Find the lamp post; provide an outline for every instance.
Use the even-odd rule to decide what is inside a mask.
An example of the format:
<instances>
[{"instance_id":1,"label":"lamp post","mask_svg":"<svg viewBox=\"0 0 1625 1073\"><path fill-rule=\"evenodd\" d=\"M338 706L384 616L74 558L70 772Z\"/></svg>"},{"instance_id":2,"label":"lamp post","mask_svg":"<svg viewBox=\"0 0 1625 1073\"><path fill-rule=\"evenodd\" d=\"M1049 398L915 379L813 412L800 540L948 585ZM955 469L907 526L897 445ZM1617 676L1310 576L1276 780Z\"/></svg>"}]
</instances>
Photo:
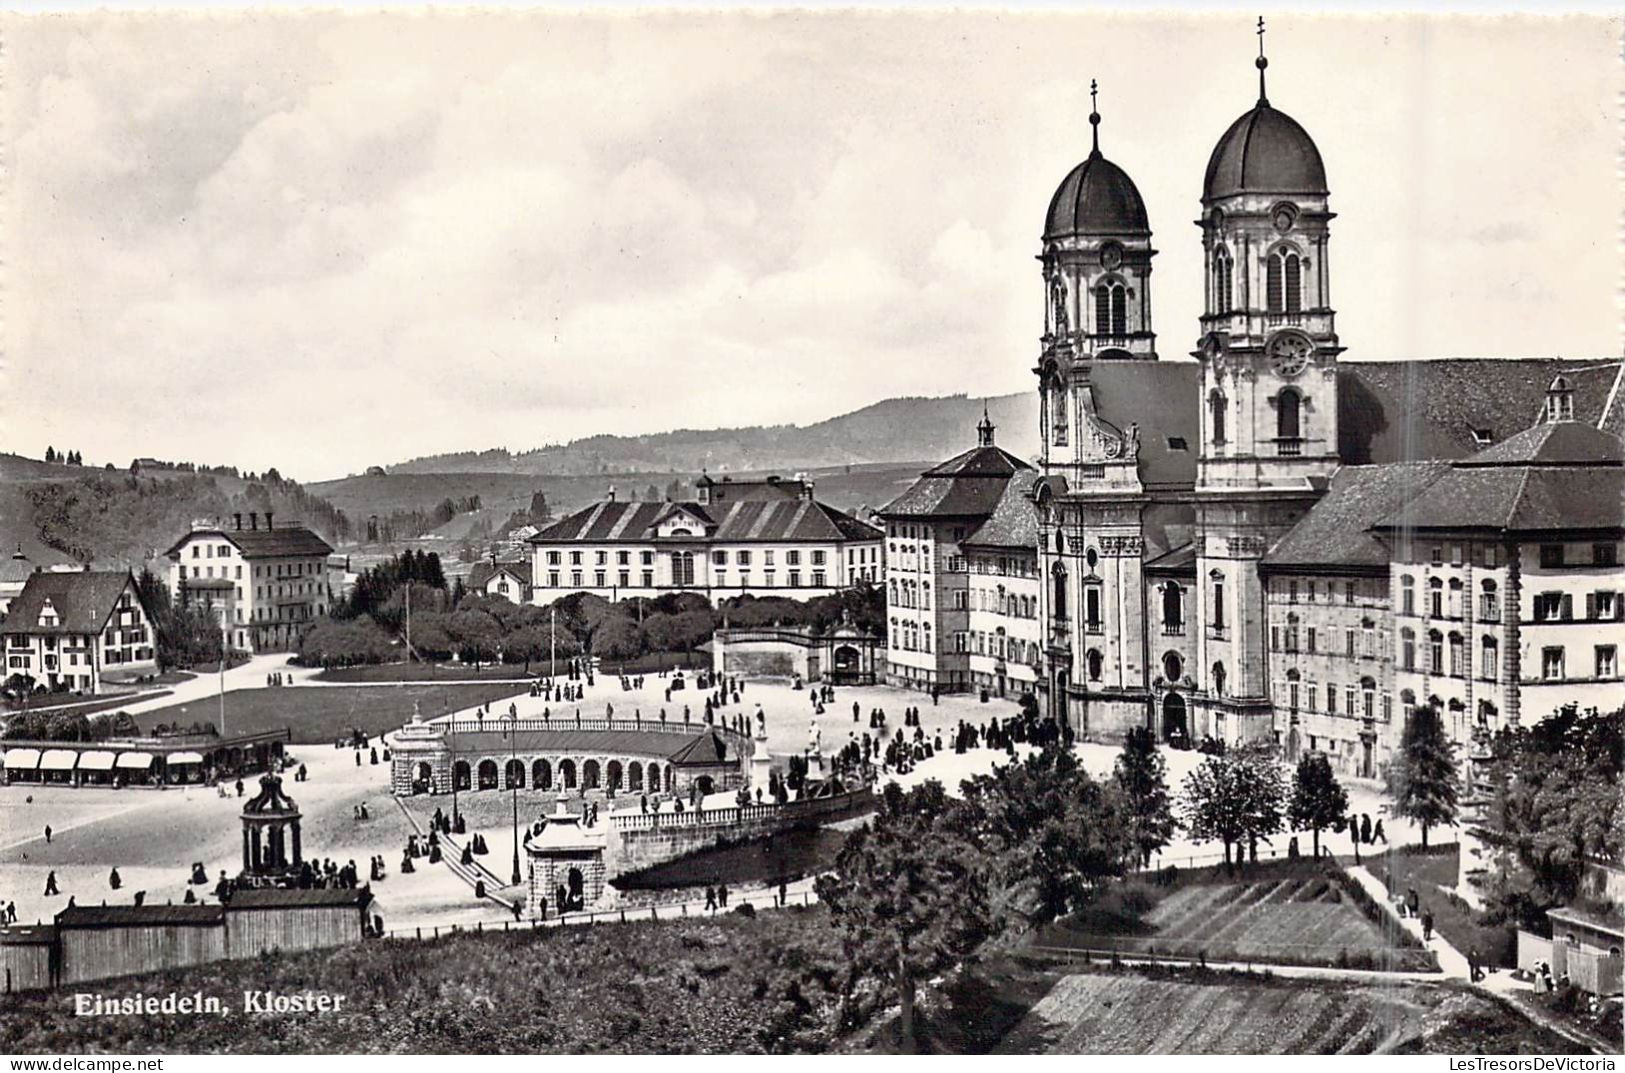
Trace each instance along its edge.
<instances>
[{"instance_id":1,"label":"lamp post","mask_svg":"<svg viewBox=\"0 0 1625 1073\"><path fill-rule=\"evenodd\" d=\"M510 786L512 805L512 830L513 846L512 869L512 885L517 886L521 883L521 875L519 853L519 839L517 831L517 790L518 780L511 777L511 767L517 761L516 750L516 717L511 715L508 718L508 736L510 744Z\"/></svg>"}]
</instances>

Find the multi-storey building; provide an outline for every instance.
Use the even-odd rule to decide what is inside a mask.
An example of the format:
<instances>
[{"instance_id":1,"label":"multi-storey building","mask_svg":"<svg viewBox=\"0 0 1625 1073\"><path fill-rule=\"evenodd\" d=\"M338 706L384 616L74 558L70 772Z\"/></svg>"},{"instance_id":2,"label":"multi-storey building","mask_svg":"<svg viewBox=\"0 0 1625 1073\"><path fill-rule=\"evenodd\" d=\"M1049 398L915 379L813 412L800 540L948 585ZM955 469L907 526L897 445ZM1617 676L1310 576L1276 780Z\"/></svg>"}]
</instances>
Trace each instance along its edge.
<instances>
[{"instance_id":1,"label":"multi-storey building","mask_svg":"<svg viewBox=\"0 0 1625 1073\"><path fill-rule=\"evenodd\" d=\"M630 597L652 597L672 591L695 592L713 601L744 595L771 595L805 600L861 584L879 582L881 533L876 528L815 499L811 480L771 477L757 481L706 478L697 481L695 499L675 502L622 502L613 497L556 521L530 539L533 601L541 605L573 592L588 592L612 600Z\"/></svg>"},{"instance_id":2,"label":"multi-storey building","mask_svg":"<svg viewBox=\"0 0 1625 1073\"><path fill-rule=\"evenodd\" d=\"M327 564L333 548L316 533L298 523L275 527L272 511L264 514L250 511L246 527L243 513L233 515L233 525L227 528L212 521L195 521L190 531L165 553L171 561L171 588L177 603L206 608L215 616L233 650L245 652L271 652L295 650L305 630L328 613L331 602Z\"/></svg>"},{"instance_id":3,"label":"multi-storey building","mask_svg":"<svg viewBox=\"0 0 1625 1073\"><path fill-rule=\"evenodd\" d=\"M29 575L22 591L12 602L0 634L0 644L5 656L5 680L31 689L71 690L83 693L99 693L105 683L156 671L156 640L148 612L129 571L93 571L88 569L73 571L40 571Z\"/></svg>"},{"instance_id":4,"label":"multi-storey building","mask_svg":"<svg viewBox=\"0 0 1625 1073\"><path fill-rule=\"evenodd\" d=\"M1625 363L1614 359L1346 361L1331 302L1329 183L1319 149L1302 126L1268 102L1259 55L1259 100L1219 137L1204 174L1200 219L1205 291L1194 363L1159 361L1149 293L1154 250L1145 205L1129 174L1101 154L1097 111L1091 153L1066 176L1047 208L1040 259L1045 311L1037 366L1041 452L1031 498L1036 551L1040 706L1083 738L1113 739L1132 726L1154 727L1165 740L1276 740L1289 755L1320 750L1350 774L1380 775L1414 705L1436 704L1460 740L1568 703L1617 704L1622 600L1620 434L1625 428ZM897 510L888 508L888 587L894 683L931 684L973 669L916 645L914 586L925 579L910 531L965 530L944 546L957 564L972 528L935 509ZM947 623L956 572L936 571L935 636L975 629L968 618Z\"/></svg>"},{"instance_id":5,"label":"multi-storey building","mask_svg":"<svg viewBox=\"0 0 1625 1073\"><path fill-rule=\"evenodd\" d=\"M960 691L978 684L1003 691L1012 682L1031 682L1031 652L1025 645L1036 636L1036 610L1031 601L1036 585L1030 509L1023 513L1024 496L1036 475L1030 465L995 445L993 423L985 415L978 429L978 445L926 471L907 491L879 511L886 530L885 558L888 626L887 680L894 684L940 691ZM1018 651L1025 659L1012 668L1010 655Z\"/></svg>"}]
</instances>

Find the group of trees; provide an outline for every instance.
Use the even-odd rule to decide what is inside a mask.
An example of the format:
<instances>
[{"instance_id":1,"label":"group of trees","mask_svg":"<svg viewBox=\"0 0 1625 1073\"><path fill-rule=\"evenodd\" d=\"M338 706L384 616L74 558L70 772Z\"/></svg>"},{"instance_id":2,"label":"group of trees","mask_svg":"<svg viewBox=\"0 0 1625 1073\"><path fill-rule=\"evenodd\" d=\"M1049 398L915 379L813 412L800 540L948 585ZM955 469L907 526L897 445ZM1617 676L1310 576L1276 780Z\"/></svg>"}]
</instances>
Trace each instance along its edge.
<instances>
[{"instance_id":1,"label":"group of trees","mask_svg":"<svg viewBox=\"0 0 1625 1073\"><path fill-rule=\"evenodd\" d=\"M853 983L870 980L899 1002L900 1032L905 1050L915 1044L914 1007L919 982L954 965L995 935L1028 930L1086 908L1107 885L1167 843L1175 827L1162 760L1152 735L1131 735L1110 780L1093 779L1069 749L1054 745L963 783L961 798L950 798L934 780L905 793L895 784L887 785L872 822L851 835L830 872L817 880L817 893L839 925ZM860 1012L849 1007L842 1020L853 1024Z\"/></svg>"},{"instance_id":2,"label":"group of trees","mask_svg":"<svg viewBox=\"0 0 1625 1073\"><path fill-rule=\"evenodd\" d=\"M52 445L48 447L43 460L48 463L58 463L71 466L83 466L82 453L72 450L59 454Z\"/></svg>"},{"instance_id":3,"label":"group of trees","mask_svg":"<svg viewBox=\"0 0 1625 1073\"><path fill-rule=\"evenodd\" d=\"M169 587L155 576L150 569L143 569L136 579L137 590L148 613L154 632L154 646L160 670L177 667L194 667L219 663L225 653L224 638L218 622L213 613L202 608L176 603L171 597Z\"/></svg>"},{"instance_id":4,"label":"group of trees","mask_svg":"<svg viewBox=\"0 0 1625 1073\"><path fill-rule=\"evenodd\" d=\"M123 711L93 718L85 714L66 712L38 712L22 711L9 719L0 738L11 740L78 742L100 741L112 737L136 734L140 729L134 717Z\"/></svg>"},{"instance_id":5,"label":"group of trees","mask_svg":"<svg viewBox=\"0 0 1625 1073\"><path fill-rule=\"evenodd\" d=\"M574 593L545 606L520 605L465 590L460 578L449 588L438 554L411 550L362 572L349 596L334 603L331 619L307 631L300 653L305 662L327 666L388 661L409 639L411 658L430 660L457 658L470 663L502 662L526 666L554 657L562 660L588 653L614 664L657 653L691 653L721 626L807 625L823 631L844 622L878 631L884 621L884 595L874 586L844 591L807 601L749 597L728 600L718 609L696 593L674 593L610 602L592 594ZM410 638L406 611L410 599Z\"/></svg>"},{"instance_id":6,"label":"group of trees","mask_svg":"<svg viewBox=\"0 0 1625 1073\"><path fill-rule=\"evenodd\" d=\"M1546 909L1587 899L1582 881L1588 859L1618 863L1625 855L1625 812L1621 808L1621 771L1625 764L1625 708L1604 714L1593 709L1583 713L1572 703L1533 725L1503 730L1492 740L1491 792L1484 834L1493 851L1495 867L1490 897L1501 917L1544 931Z\"/></svg>"}]
</instances>

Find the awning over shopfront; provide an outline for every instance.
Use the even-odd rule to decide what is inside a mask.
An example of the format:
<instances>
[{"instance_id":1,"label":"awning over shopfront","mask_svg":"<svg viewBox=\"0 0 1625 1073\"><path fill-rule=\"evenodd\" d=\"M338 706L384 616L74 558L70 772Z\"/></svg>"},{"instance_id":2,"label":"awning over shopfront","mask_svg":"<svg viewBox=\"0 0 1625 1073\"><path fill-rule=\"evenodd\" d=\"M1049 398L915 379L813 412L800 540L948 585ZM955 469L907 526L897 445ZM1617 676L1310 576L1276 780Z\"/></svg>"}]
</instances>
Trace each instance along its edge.
<instances>
[{"instance_id":1,"label":"awning over shopfront","mask_svg":"<svg viewBox=\"0 0 1625 1073\"><path fill-rule=\"evenodd\" d=\"M40 769L46 771L71 771L76 766L78 755L77 751L66 749L51 749L44 752L39 763Z\"/></svg>"},{"instance_id":2,"label":"awning over shopfront","mask_svg":"<svg viewBox=\"0 0 1625 1073\"><path fill-rule=\"evenodd\" d=\"M153 755L148 753L126 752L119 755L115 766L122 770L145 770L151 767L153 759Z\"/></svg>"},{"instance_id":3,"label":"awning over shopfront","mask_svg":"<svg viewBox=\"0 0 1625 1073\"><path fill-rule=\"evenodd\" d=\"M190 751L181 751L167 755L167 762L172 765L179 764L203 764L203 757L198 753Z\"/></svg>"},{"instance_id":4,"label":"awning over shopfront","mask_svg":"<svg viewBox=\"0 0 1625 1073\"><path fill-rule=\"evenodd\" d=\"M38 766L40 755L38 750L30 748L13 748L6 751L3 758L4 768L11 770L34 770Z\"/></svg>"},{"instance_id":5,"label":"awning over shopfront","mask_svg":"<svg viewBox=\"0 0 1625 1073\"><path fill-rule=\"evenodd\" d=\"M84 771L107 771L113 768L115 761L115 756L114 752L96 750L82 753L79 760L79 770Z\"/></svg>"}]
</instances>

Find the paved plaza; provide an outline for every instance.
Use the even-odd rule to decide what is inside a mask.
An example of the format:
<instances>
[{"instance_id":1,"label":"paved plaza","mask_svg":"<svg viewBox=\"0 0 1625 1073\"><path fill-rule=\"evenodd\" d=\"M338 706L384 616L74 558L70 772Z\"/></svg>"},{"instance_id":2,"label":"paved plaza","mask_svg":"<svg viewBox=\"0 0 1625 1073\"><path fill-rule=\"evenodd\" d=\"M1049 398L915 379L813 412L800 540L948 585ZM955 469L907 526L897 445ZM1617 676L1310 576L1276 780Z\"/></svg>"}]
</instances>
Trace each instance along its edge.
<instances>
[{"instance_id":1,"label":"paved plaza","mask_svg":"<svg viewBox=\"0 0 1625 1073\"><path fill-rule=\"evenodd\" d=\"M212 885L193 889L205 899L222 869L235 876L240 866L239 798L220 798L215 788L128 789L21 785L0 787L0 899L17 901L19 921L48 920L74 895L79 904L129 903L135 891L145 890L148 904L183 900L192 861L203 861ZM309 781L285 785L302 810L305 856L356 862L364 875L371 856L382 855L390 875L378 888L390 928L492 919L496 907L476 903L471 889L446 868L418 860L415 874L401 877L398 867L412 822L389 792L389 765L356 764L352 750L295 745L291 755L309 771ZM884 709L890 734L901 724L904 707L918 707L927 737L949 736L961 718L980 725L1018 713L1014 699L982 701L974 695L946 696L934 705L929 696L886 687L842 687L821 716L815 716L809 692L781 682L748 682L738 704L723 709L724 716L765 714L769 748L778 759L808 748L815 727L826 755L867 731L870 710ZM656 726L665 707L668 727L681 724L685 704L695 729L703 725L704 695L690 687L664 698L670 680L650 675L640 690L623 690L614 676L599 676L580 704L559 705L524 695L491 704L490 718L501 719L511 703L524 719L550 708L554 717L602 717L611 704L617 719L640 715ZM504 880L512 870L512 799L506 791L460 793L458 804L491 850L480 862ZM898 780L909 786L934 777L955 791L960 781L1008 760L1007 755L980 747L960 756L946 749ZM295 705L304 689L346 689L344 685L310 683L312 673L264 657L227 673L227 689L262 688L268 669L281 669L289 680L287 703ZM1388 815L1375 785L1347 784L1353 810L1383 817L1394 844L1419 841L1419 831ZM1165 862L1211 863L1218 847L1178 839L1163 854ZM1113 745L1079 744L1077 751L1092 774L1108 775L1119 750ZM517 796L521 828L548 812L543 797L521 790ZM1177 786L1201 755L1166 750L1170 784ZM404 803L422 825L438 806L450 811L451 797L408 798ZM219 680L208 675L184 685L189 700L204 702ZM709 797L705 807L731 807L735 795L723 792ZM61 895L47 898L42 893L50 871L55 871ZM1347 837L1325 834L1329 847L1347 853ZM109 889L109 871L116 866L123 882L118 892ZM636 795L622 795L615 807L638 808ZM1285 834L1260 851L1287 851ZM365 801L372 818L357 822L354 808ZM42 831L50 824L54 840L47 846ZM472 719L473 708L456 715Z\"/></svg>"}]
</instances>

